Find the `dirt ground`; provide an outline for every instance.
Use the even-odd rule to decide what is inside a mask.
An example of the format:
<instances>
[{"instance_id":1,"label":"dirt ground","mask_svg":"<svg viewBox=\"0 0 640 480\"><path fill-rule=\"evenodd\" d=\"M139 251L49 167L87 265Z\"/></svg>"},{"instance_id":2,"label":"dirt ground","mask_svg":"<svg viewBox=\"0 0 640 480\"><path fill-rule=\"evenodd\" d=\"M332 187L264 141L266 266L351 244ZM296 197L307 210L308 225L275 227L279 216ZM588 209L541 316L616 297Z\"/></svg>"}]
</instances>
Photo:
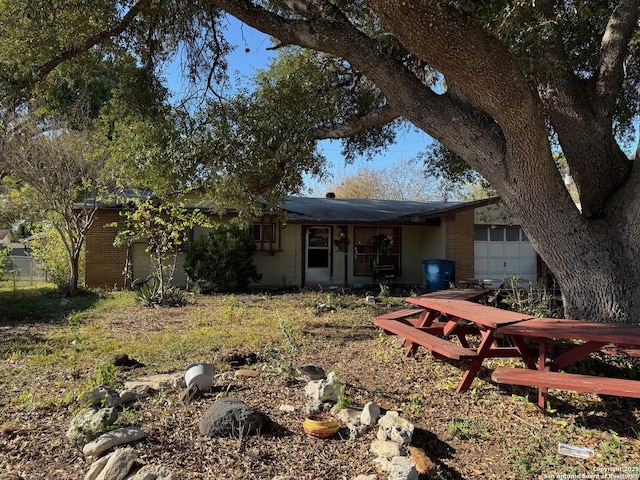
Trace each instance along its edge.
<instances>
[{"instance_id":1,"label":"dirt ground","mask_svg":"<svg viewBox=\"0 0 640 480\"><path fill-rule=\"evenodd\" d=\"M345 394L355 407L374 400L383 410L399 410L416 428L412 444L424 450L438 466L437 479L613 478L601 473L624 467L628 478L638 478L640 463L640 402L624 399L604 399L594 396L553 393L554 409L543 416L535 408L534 390L499 387L490 381L490 370L498 363L489 363L467 393L454 392L461 374L460 366L436 360L427 352L420 350L415 358L405 359L401 343L380 333L370 321L348 326L332 323L331 312L319 313L304 327L302 343L306 346L297 356L298 365L314 364L336 372L345 386ZM379 480L386 480L387 475L378 471L368 447L377 434L374 427L352 442L344 430L331 439L312 439L303 432L305 384L279 372L270 362L259 358L257 367L261 370L259 377L217 376L213 391L185 405L180 400L181 390L170 390L136 404L120 416L146 431L147 437L134 445L141 463L161 464L173 470L180 479L269 479L279 476L296 479L350 480L362 474L377 474ZM81 479L92 461L67 443L65 433L73 412L68 407L29 411L14 409L5 397L0 415L0 479ZM271 429L243 438L206 438L198 433L198 423L205 409L221 394L239 398L267 415L272 421ZM596 455L589 459L577 459L557 454L558 442L594 448ZM212 361L223 362L231 351L212 352ZM38 381L43 389L55 388L44 374ZM171 315L171 310L154 310L154 322L162 321L157 315ZM282 404L295 407L293 413L281 410ZM2 368L12 368L9 362L3 360ZM576 477L562 477L558 475L575 473ZM503 365L508 360L493 360Z\"/></svg>"}]
</instances>

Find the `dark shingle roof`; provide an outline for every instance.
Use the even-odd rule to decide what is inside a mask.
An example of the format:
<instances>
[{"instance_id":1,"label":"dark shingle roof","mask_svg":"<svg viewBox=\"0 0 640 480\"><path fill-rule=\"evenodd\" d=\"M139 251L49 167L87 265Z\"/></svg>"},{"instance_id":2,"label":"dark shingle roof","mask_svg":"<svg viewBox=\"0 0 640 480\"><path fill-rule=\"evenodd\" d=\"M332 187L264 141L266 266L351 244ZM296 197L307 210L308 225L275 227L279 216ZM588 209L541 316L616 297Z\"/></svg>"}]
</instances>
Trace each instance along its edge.
<instances>
[{"instance_id":1,"label":"dark shingle roof","mask_svg":"<svg viewBox=\"0 0 640 480\"><path fill-rule=\"evenodd\" d=\"M294 223L302 222L365 223L375 222L380 223L418 223L457 211L475 208L491 203L493 199L484 200L473 202L421 202L390 200L368 199L320 198L296 197L288 197L282 206L287 212L287 221Z\"/></svg>"},{"instance_id":2,"label":"dark shingle roof","mask_svg":"<svg viewBox=\"0 0 640 480\"><path fill-rule=\"evenodd\" d=\"M402 223L407 224L433 221L437 224L438 219L444 215L479 207L496 202L497 198L488 199L469 202L424 202L397 200L300 197L292 196L286 198L281 205L282 209L287 213L287 221L291 223ZM123 207L127 199L149 197L154 195L147 191L139 193L128 191L107 200L100 201L100 208L119 209ZM77 203L74 208L82 208L83 203ZM207 211L207 206L199 206L202 210ZM86 200L90 203L96 200L91 198ZM227 213L234 213L236 210L230 209Z\"/></svg>"}]
</instances>

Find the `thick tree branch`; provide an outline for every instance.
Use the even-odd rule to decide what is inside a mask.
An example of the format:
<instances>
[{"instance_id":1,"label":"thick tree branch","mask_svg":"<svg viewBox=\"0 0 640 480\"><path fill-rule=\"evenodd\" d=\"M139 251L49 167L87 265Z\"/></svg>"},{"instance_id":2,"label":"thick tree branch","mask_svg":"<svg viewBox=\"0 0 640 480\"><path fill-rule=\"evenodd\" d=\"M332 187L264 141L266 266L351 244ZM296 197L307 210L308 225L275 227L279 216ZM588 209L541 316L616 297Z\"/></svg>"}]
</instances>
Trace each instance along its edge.
<instances>
[{"instance_id":1,"label":"thick tree branch","mask_svg":"<svg viewBox=\"0 0 640 480\"><path fill-rule=\"evenodd\" d=\"M386 53L377 41L363 34L335 9L331 12L330 21L325 18L290 19L268 11L247 0L211 0L214 4L244 22L263 32L274 36L283 44L294 44L307 48L332 54L349 61L351 65L376 84L384 94L391 109L403 112L403 117L445 144L454 145L457 153L470 161L482 158L489 162L501 161L504 155L504 138L493 120L481 110L470 104L462 102L449 95L438 95L432 91L398 59ZM296 6L296 2L288 2L292 8ZM297 16L302 12L291 12Z\"/></svg>"},{"instance_id":2,"label":"thick tree branch","mask_svg":"<svg viewBox=\"0 0 640 480\"><path fill-rule=\"evenodd\" d=\"M81 54L95 46L103 43L109 39L120 35L134 20L139 14L150 6L153 0L139 0L122 18L118 24L111 28L97 33L88 38L84 42L68 48L36 69L29 80L29 84L32 85L43 79L60 64Z\"/></svg>"},{"instance_id":3,"label":"thick tree branch","mask_svg":"<svg viewBox=\"0 0 640 480\"><path fill-rule=\"evenodd\" d=\"M389 106L385 106L364 116L351 119L346 123L330 129L320 130L316 133L316 139L343 139L355 135L373 127L377 127L386 125L397 119L401 116L399 112Z\"/></svg>"},{"instance_id":4,"label":"thick tree branch","mask_svg":"<svg viewBox=\"0 0 640 480\"><path fill-rule=\"evenodd\" d=\"M624 63L628 50L629 44L637 27L639 11L639 0L621 0L614 9L607 24L601 43L601 50L600 61L596 86L596 94L602 110L601 115L607 118L612 117L616 99L624 78Z\"/></svg>"}]
</instances>

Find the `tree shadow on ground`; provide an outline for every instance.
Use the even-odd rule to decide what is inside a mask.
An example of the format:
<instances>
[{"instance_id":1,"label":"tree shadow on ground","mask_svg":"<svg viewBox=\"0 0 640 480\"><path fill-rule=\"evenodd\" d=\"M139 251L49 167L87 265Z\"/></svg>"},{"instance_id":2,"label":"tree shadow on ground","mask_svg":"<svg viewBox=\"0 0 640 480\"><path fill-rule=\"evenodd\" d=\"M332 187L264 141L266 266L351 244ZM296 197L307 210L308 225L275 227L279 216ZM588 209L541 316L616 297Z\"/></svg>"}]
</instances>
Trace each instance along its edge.
<instances>
[{"instance_id":1,"label":"tree shadow on ground","mask_svg":"<svg viewBox=\"0 0 640 480\"><path fill-rule=\"evenodd\" d=\"M69 315L91 309L100 299L100 295L93 292L88 292L69 298L65 297L54 289L50 287L35 288L11 291L0 291L0 327L7 326L16 326L31 323L47 323L58 324L67 320Z\"/></svg>"},{"instance_id":2,"label":"tree shadow on ground","mask_svg":"<svg viewBox=\"0 0 640 480\"><path fill-rule=\"evenodd\" d=\"M434 433L420 428L416 428L412 438L411 445L419 448L428 453L430 457L438 466L440 473L440 478L455 480L465 480L460 472L444 464L442 460L452 458L456 450L447 443L443 441Z\"/></svg>"},{"instance_id":3,"label":"tree shadow on ground","mask_svg":"<svg viewBox=\"0 0 640 480\"><path fill-rule=\"evenodd\" d=\"M555 417L570 417L575 419L576 424L588 429L599 430L603 432L615 432L618 436L622 436L635 438L640 427L639 423L634 412L640 411L640 400L631 398L585 394L578 392L556 390L554 389L547 394L547 409L544 414ZM530 387L500 384L496 384L502 394L510 395L522 398L537 409L538 391L535 387Z\"/></svg>"}]
</instances>

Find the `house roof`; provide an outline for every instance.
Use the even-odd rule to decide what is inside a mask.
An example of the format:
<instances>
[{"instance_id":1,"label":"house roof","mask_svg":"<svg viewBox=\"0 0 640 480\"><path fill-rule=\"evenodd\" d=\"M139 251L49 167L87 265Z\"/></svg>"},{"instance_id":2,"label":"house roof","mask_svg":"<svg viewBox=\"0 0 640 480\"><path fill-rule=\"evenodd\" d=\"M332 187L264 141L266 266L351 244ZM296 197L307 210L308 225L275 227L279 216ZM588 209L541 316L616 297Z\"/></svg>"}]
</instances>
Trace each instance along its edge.
<instances>
[{"instance_id":1,"label":"house roof","mask_svg":"<svg viewBox=\"0 0 640 480\"><path fill-rule=\"evenodd\" d=\"M396 200L339 198L323 197L309 197L289 196L282 202L281 207L286 214L286 221L290 223L386 223L405 224L428 223L437 225L442 216L460 211L478 208L496 202L497 198L486 199L470 202L424 202ZM125 202L115 196L113 200L100 202L101 208L114 209L119 209L123 207ZM140 198L147 198L154 195L150 192L122 192L122 196L127 199ZM207 210L207 206L200 206L201 210ZM81 208L82 204L77 204L75 208ZM231 209L227 212L233 214L235 210Z\"/></svg>"},{"instance_id":2,"label":"house roof","mask_svg":"<svg viewBox=\"0 0 640 480\"><path fill-rule=\"evenodd\" d=\"M423 223L439 218L444 215L479 207L495 202L497 199L488 199L471 202L421 202L394 200L366 199L328 198L288 197L283 204L283 208L287 213L287 222L296 223L306 222L334 223Z\"/></svg>"}]
</instances>

